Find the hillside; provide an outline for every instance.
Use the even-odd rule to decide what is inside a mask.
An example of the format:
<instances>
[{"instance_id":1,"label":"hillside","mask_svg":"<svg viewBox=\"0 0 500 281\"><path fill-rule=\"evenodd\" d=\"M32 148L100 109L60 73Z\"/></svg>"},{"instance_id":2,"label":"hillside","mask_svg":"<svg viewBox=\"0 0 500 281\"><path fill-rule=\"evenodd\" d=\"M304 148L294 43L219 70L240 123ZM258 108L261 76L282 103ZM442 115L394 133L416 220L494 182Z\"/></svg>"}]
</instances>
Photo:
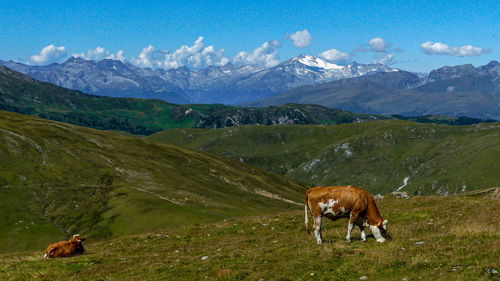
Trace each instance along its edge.
<instances>
[{"instance_id":1,"label":"hillside","mask_svg":"<svg viewBox=\"0 0 500 281\"><path fill-rule=\"evenodd\" d=\"M170 226L216 221L230 217L251 215L285 210L295 206L292 202L301 202L305 187L282 177L235 161L201 152L157 143L141 138L137 138L41 119L36 117L0 111L0 239L0 251L10 251L45 246L49 242L76 233L82 233L94 239L100 239L161 229Z\"/></svg>"},{"instance_id":2,"label":"hillside","mask_svg":"<svg viewBox=\"0 0 500 281\"><path fill-rule=\"evenodd\" d=\"M498 155L500 155L500 123L494 123L455 127L430 124L420 124L406 121L387 120L329 126L276 126L272 127L254 126L237 127L214 130L188 129L179 129L163 131L149 137L153 140L188 147L220 155L265 169L311 185L331 185L352 184L367 188L374 193L384 193L392 191L403 185L404 179L408 177L407 184L403 190L415 194L453 194L476 189L497 186L500 181Z\"/></svg>"},{"instance_id":3,"label":"hillside","mask_svg":"<svg viewBox=\"0 0 500 281\"><path fill-rule=\"evenodd\" d=\"M165 129L190 127L215 128L252 124L272 125L277 124L331 124L382 119L388 118L378 115L360 114L313 105L298 105L290 104L281 106L265 108L250 108L227 106L219 104L177 105L158 100L101 97L83 94L82 92L62 88L49 83L40 82L27 76L4 67L0 65L0 110L36 115L43 118L99 129L124 131L134 134L148 135Z\"/></svg>"},{"instance_id":4,"label":"hillside","mask_svg":"<svg viewBox=\"0 0 500 281\"><path fill-rule=\"evenodd\" d=\"M497 199L487 193L442 197L413 197L409 200L387 198L376 201L384 219L389 219L388 228L393 240L384 244L377 243L369 234L367 242L360 242L358 228L353 231L353 242L345 243L347 219L331 222L325 219L323 234L327 243L317 247L314 237L306 234L303 218L303 207L297 206L293 211L206 224L163 229L159 231L96 242L89 238L85 244L86 254L69 258L43 260L43 247L33 248L29 251L0 254L0 279L6 280L205 280L359 280L363 275L368 280L500 280L498 253L500 249L499 216L486 214L498 214L500 210L497 187Z\"/></svg>"}]
</instances>

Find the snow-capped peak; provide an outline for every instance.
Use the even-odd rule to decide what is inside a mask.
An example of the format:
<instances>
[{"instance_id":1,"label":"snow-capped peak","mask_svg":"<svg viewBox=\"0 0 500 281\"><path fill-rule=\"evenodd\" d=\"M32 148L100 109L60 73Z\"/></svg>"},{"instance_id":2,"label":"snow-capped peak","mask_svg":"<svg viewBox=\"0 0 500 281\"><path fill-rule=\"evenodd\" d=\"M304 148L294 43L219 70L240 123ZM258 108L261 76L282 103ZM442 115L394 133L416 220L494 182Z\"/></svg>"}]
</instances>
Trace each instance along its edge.
<instances>
[{"instance_id":1,"label":"snow-capped peak","mask_svg":"<svg viewBox=\"0 0 500 281\"><path fill-rule=\"evenodd\" d=\"M336 64L330 63L318 57L313 56L309 55L300 55L297 59L299 62L305 65L313 67L321 68L327 70L339 70L343 67Z\"/></svg>"}]
</instances>

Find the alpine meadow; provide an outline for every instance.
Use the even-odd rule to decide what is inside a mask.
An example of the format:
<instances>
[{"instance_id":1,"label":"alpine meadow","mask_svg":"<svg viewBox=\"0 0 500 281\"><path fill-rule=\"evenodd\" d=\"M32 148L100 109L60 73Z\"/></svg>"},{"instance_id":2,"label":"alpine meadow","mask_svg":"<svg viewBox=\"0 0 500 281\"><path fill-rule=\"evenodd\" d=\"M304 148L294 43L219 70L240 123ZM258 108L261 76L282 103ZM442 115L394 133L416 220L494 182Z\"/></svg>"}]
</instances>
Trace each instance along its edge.
<instances>
[{"instance_id":1,"label":"alpine meadow","mask_svg":"<svg viewBox=\"0 0 500 281\"><path fill-rule=\"evenodd\" d=\"M0 236L0 280L281 280L500 280L500 68L498 48L500 44L500 2L490 1L341 1L152 1L6 1L0 10Z\"/></svg>"}]
</instances>

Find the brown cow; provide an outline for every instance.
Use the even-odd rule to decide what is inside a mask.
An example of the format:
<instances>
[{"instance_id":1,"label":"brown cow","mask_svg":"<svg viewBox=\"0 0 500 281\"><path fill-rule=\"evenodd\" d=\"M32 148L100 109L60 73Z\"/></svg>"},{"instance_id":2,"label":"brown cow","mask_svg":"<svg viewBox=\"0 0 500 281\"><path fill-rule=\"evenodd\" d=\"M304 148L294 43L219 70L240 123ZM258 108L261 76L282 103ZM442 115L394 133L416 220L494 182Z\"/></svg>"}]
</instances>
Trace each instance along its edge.
<instances>
[{"instance_id":1,"label":"brown cow","mask_svg":"<svg viewBox=\"0 0 500 281\"><path fill-rule=\"evenodd\" d=\"M307 232L310 233L308 222L308 208L311 212L314 220L314 231L316 238L318 244L322 244L321 226L323 216L335 221L340 218L349 218L348 229L346 239L349 243L351 234L355 224L361 229L361 239L366 242L366 236L364 230L364 226L369 226L377 242L383 242L390 237L387 232L387 220L383 220L377 208L372 195L367 191L358 187L348 186L335 186L333 187L315 187L307 190L305 198L305 221Z\"/></svg>"},{"instance_id":2,"label":"brown cow","mask_svg":"<svg viewBox=\"0 0 500 281\"><path fill-rule=\"evenodd\" d=\"M45 253L44 258L49 258L66 257L71 256L77 254L82 254L84 251L83 245L83 241L86 239L78 234L74 234L72 238L68 240L50 244L46 250L46 255Z\"/></svg>"}]
</instances>

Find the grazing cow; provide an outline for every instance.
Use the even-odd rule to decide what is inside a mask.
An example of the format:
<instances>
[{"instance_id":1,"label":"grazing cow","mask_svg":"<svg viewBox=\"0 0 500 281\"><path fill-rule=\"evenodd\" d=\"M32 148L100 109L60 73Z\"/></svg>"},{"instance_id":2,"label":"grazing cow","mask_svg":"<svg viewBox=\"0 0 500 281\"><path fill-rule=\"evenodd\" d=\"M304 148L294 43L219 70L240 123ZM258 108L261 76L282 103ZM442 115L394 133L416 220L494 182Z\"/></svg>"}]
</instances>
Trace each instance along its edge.
<instances>
[{"instance_id":1,"label":"grazing cow","mask_svg":"<svg viewBox=\"0 0 500 281\"><path fill-rule=\"evenodd\" d=\"M83 245L83 241L86 239L78 234L74 234L72 238L68 240L50 244L46 250L46 255L45 253L44 258L49 258L66 257L78 254L82 254L84 251Z\"/></svg>"},{"instance_id":2,"label":"grazing cow","mask_svg":"<svg viewBox=\"0 0 500 281\"><path fill-rule=\"evenodd\" d=\"M383 220L377 208L372 195L367 191L358 187L348 186L336 186L332 187L316 187L308 189L305 197L305 224L309 235L310 233L308 222L308 209L311 211L314 221L314 231L316 238L318 244L322 244L321 226L323 216L335 221L340 218L349 218L348 229L346 239L349 243L351 234L355 224L361 229L361 239L366 242L366 236L364 230L364 226L369 226L377 242L383 242L390 237L387 232L387 220Z\"/></svg>"}]
</instances>

